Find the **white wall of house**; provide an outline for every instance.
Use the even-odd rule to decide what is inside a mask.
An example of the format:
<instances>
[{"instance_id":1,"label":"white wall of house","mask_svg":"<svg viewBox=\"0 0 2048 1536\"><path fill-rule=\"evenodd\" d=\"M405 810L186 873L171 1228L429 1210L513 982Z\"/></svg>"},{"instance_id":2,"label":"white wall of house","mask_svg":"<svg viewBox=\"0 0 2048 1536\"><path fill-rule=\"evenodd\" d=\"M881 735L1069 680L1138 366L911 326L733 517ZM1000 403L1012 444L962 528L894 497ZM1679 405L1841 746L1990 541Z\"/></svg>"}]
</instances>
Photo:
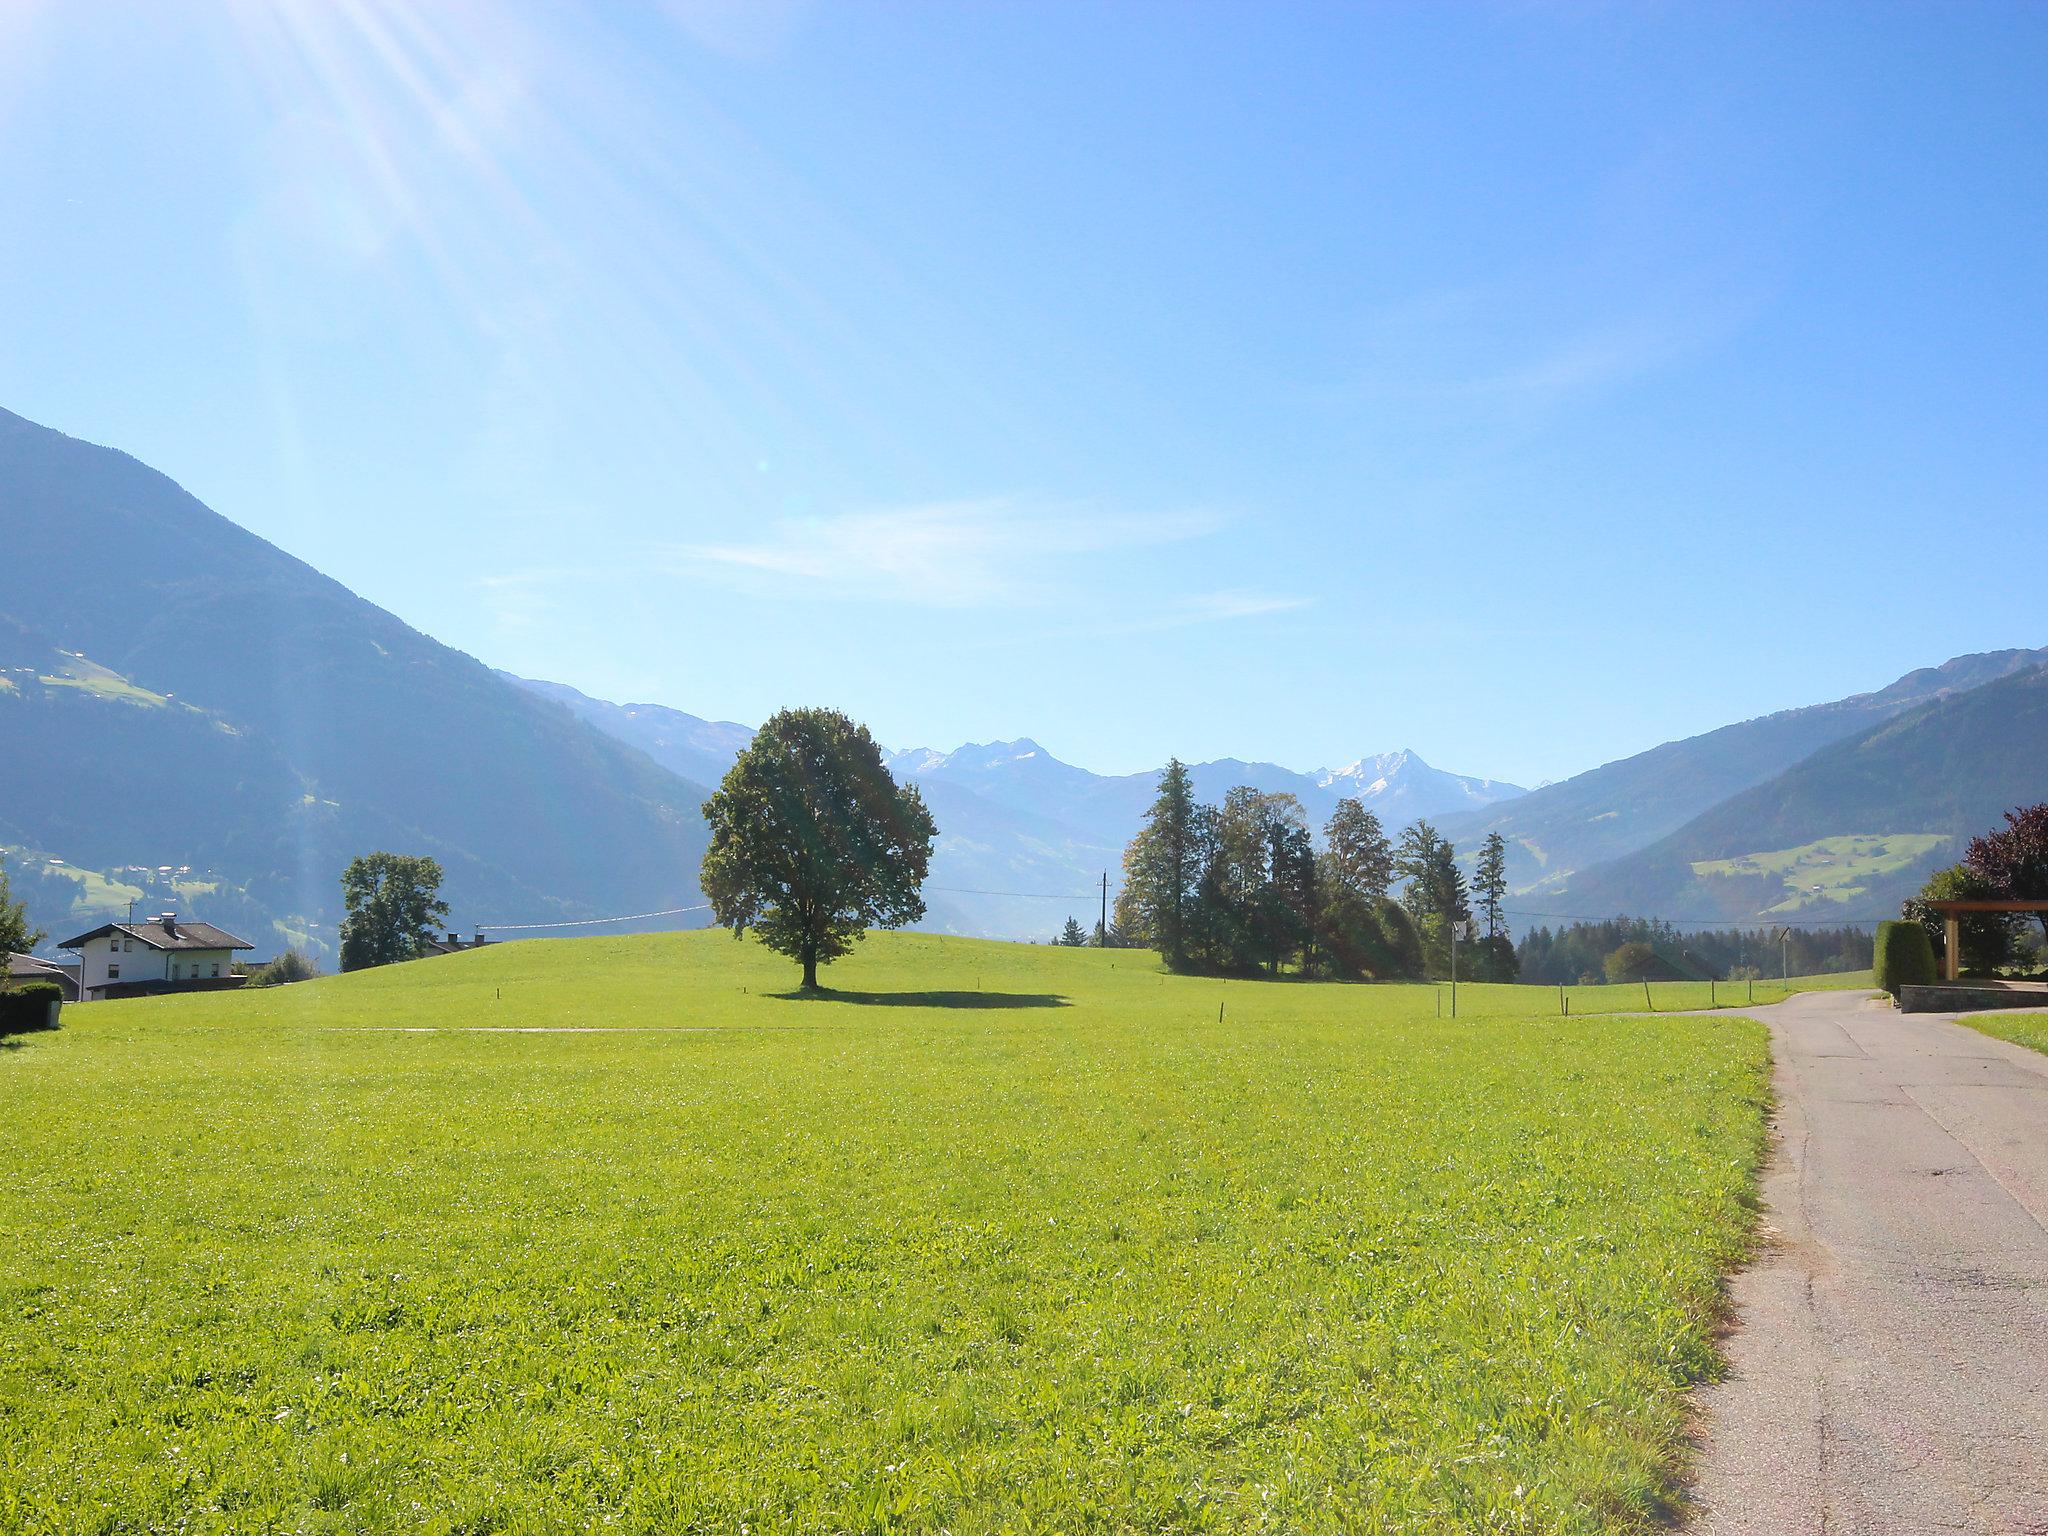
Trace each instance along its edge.
<instances>
[{"instance_id":1,"label":"white wall of house","mask_svg":"<svg viewBox=\"0 0 2048 1536\"><path fill-rule=\"evenodd\" d=\"M231 974L232 950L160 950L134 937L117 933L90 941L80 952L83 968L82 985L88 995L110 983L122 984L139 981L179 981L225 977Z\"/></svg>"}]
</instances>

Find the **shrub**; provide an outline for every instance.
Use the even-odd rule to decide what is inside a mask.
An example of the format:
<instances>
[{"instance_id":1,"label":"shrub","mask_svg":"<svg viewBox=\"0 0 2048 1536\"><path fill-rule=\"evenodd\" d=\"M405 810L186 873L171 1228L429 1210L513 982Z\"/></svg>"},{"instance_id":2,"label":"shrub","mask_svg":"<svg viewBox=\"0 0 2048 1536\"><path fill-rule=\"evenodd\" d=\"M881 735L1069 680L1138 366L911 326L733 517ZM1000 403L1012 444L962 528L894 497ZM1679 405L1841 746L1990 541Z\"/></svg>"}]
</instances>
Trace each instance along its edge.
<instances>
[{"instance_id":1,"label":"shrub","mask_svg":"<svg viewBox=\"0 0 2048 1536\"><path fill-rule=\"evenodd\" d=\"M318 965L302 951L290 949L278 955L274 960L250 972L245 985L249 987L265 987L289 984L319 978L322 974Z\"/></svg>"},{"instance_id":2,"label":"shrub","mask_svg":"<svg viewBox=\"0 0 2048 1536\"><path fill-rule=\"evenodd\" d=\"M42 1029L49 1026L51 1004L62 1002L62 988L55 982L33 981L0 992L0 1036Z\"/></svg>"},{"instance_id":3,"label":"shrub","mask_svg":"<svg viewBox=\"0 0 2048 1536\"><path fill-rule=\"evenodd\" d=\"M1937 976L1933 946L1925 929L1918 923L1905 920L1887 920L1878 925L1874 949L1874 971L1877 986L1896 997L1903 986L1931 984Z\"/></svg>"},{"instance_id":4,"label":"shrub","mask_svg":"<svg viewBox=\"0 0 2048 1536\"><path fill-rule=\"evenodd\" d=\"M1605 958L1604 969L1607 982L1617 983L1679 979L1680 973L1677 967L1651 943L1639 940L1623 943Z\"/></svg>"}]
</instances>

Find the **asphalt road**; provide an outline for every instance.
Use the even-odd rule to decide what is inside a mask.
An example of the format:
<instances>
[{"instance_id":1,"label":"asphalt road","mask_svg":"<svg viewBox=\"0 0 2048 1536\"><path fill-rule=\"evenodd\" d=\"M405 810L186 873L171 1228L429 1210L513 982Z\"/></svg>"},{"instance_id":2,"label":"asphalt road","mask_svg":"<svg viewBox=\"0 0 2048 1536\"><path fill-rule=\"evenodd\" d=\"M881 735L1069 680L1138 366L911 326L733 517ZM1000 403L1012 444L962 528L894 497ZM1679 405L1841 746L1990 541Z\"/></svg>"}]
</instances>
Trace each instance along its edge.
<instances>
[{"instance_id":1,"label":"asphalt road","mask_svg":"<svg viewBox=\"0 0 2048 1536\"><path fill-rule=\"evenodd\" d=\"M1900 1015L1863 994L1817 993L1755 1012L1774 1032L1779 1143L1764 1182L1768 1249L1732 1283L1737 1323L1727 1342L1731 1377L1699 1394L1703 1443L1687 1530L1702 1536L1804 1536L1808 1533L2048 1533L2048 1057L1990 1039L1935 1015Z\"/></svg>"}]
</instances>

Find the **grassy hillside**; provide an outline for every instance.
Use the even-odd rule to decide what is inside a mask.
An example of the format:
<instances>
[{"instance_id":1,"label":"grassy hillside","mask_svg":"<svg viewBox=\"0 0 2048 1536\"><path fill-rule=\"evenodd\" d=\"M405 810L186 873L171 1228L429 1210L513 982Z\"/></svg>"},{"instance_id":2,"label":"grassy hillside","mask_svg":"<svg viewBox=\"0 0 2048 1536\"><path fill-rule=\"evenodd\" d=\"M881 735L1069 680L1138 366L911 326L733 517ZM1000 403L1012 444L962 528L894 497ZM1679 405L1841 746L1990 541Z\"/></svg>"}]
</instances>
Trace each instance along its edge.
<instances>
[{"instance_id":1,"label":"grassy hillside","mask_svg":"<svg viewBox=\"0 0 2048 1536\"><path fill-rule=\"evenodd\" d=\"M92 866L165 861L157 849L189 849L171 863L208 864L276 912L337 916L339 871L351 856L380 846L437 856L447 869L456 920L534 921L656 909L693 902L704 833L697 811L705 791L373 605L210 510L164 476L115 451L77 441L0 410L0 664L11 686L0 691L8 749L0 758L0 840ZM25 679L5 653L26 647L65 658ZM111 813L136 826L117 838L106 824Z\"/></svg>"},{"instance_id":2,"label":"grassy hillside","mask_svg":"<svg viewBox=\"0 0 2048 1536\"><path fill-rule=\"evenodd\" d=\"M1653 1529L1685 1450L1682 1388L1710 1371L1719 1276L1744 1249L1767 1090L1764 1031L1739 1017L1439 1022L1411 1011L1431 990L1167 979L1141 956L883 935L831 971L835 1001L793 1000L787 963L720 934L518 944L275 992L75 1007L62 1031L0 1049L6 1180L0 1199L0 1527L13 1531L953 1530L1621 1531Z\"/></svg>"},{"instance_id":3,"label":"grassy hillside","mask_svg":"<svg viewBox=\"0 0 2048 1536\"><path fill-rule=\"evenodd\" d=\"M1628 911L1681 918L1755 920L1790 913L1863 917L1892 914L1933 869L1956 859L1967 837L1996 825L2006 809L2048 799L2048 668L2038 667L1913 709L1815 754L1783 775L1725 802L1649 848L1572 878L1558 899L1575 911ZM1850 859L1847 879L1812 861L1828 846Z\"/></svg>"}]
</instances>

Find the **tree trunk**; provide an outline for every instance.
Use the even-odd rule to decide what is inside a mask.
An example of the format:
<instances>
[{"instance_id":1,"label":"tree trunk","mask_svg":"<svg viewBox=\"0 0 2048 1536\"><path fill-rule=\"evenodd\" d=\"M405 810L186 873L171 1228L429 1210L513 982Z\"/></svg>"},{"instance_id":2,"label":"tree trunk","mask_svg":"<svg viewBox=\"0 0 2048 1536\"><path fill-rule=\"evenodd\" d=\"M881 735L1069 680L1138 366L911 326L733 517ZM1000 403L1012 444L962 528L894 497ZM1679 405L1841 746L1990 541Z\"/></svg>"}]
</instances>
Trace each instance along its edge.
<instances>
[{"instance_id":1,"label":"tree trunk","mask_svg":"<svg viewBox=\"0 0 2048 1536\"><path fill-rule=\"evenodd\" d=\"M802 988L807 991L817 990L817 958L815 946L806 946L802 953L803 977Z\"/></svg>"}]
</instances>

